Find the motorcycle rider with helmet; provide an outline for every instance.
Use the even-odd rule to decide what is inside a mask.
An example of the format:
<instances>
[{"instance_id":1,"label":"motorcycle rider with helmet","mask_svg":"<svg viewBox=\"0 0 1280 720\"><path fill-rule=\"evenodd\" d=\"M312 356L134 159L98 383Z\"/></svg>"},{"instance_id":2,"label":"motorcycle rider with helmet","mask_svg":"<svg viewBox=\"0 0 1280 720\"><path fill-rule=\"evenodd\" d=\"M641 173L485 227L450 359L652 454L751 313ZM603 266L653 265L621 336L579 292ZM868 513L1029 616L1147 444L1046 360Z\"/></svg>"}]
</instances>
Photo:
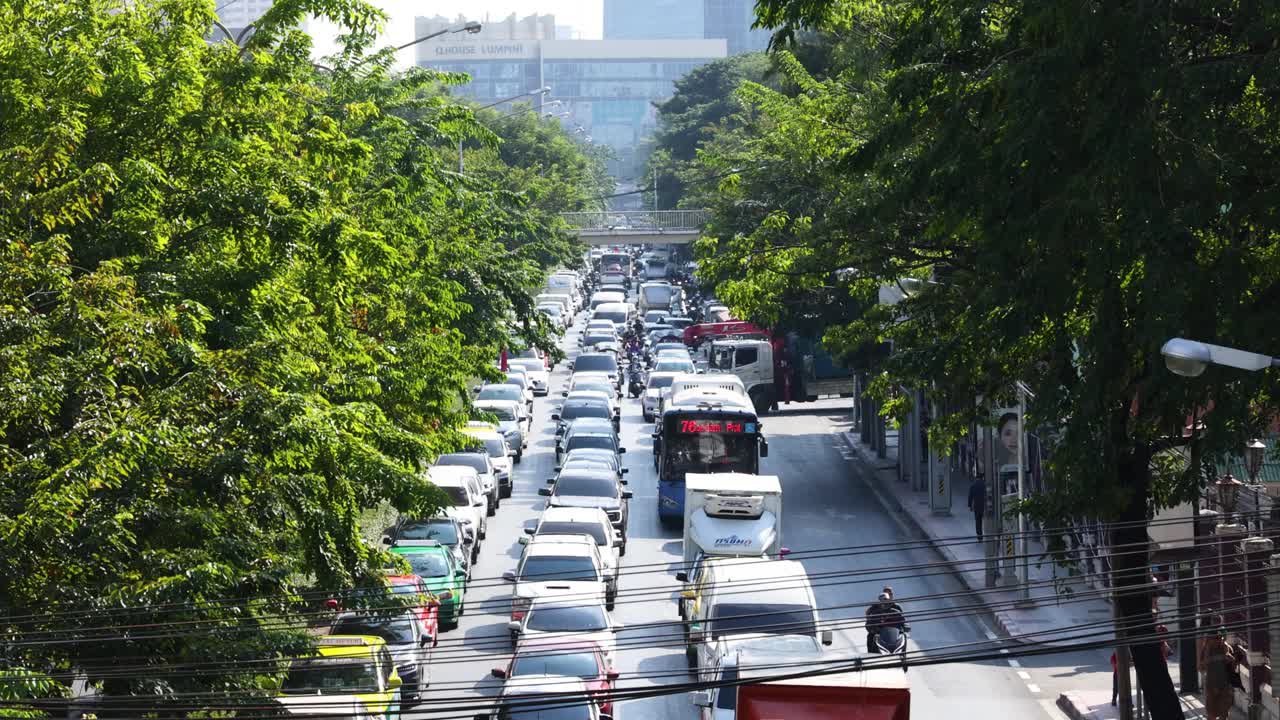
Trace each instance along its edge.
<instances>
[{"instance_id":1,"label":"motorcycle rider with helmet","mask_svg":"<svg viewBox=\"0 0 1280 720\"><path fill-rule=\"evenodd\" d=\"M893 592L891 587L885 586L879 596L876 602L867 608L865 625L867 633L867 644L869 653L879 653L876 643L876 636L882 627L896 627L901 631L905 632L906 626L905 616L900 605L893 601Z\"/></svg>"}]
</instances>

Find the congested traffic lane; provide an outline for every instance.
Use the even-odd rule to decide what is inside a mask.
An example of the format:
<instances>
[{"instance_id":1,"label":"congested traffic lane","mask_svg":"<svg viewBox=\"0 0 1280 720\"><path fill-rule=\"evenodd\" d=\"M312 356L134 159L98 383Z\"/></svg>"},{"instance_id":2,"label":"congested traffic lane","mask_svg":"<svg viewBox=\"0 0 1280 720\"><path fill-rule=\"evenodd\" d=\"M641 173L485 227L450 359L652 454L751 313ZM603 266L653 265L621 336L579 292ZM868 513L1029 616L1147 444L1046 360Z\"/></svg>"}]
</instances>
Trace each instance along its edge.
<instances>
[{"instance_id":1,"label":"congested traffic lane","mask_svg":"<svg viewBox=\"0 0 1280 720\"><path fill-rule=\"evenodd\" d=\"M947 619L912 621L912 648L937 649L984 642L986 629L977 618L955 609L972 603L952 577L933 569L914 573L910 567L939 561L922 549L893 549L869 555L841 548L906 542L911 539L890 517L837 449L835 432L847 425L847 401L794 406L765 419L771 454L763 460L761 472L780 475L784 491L783 540L812 575L823 574L814 584L822 621L836 632L833 653L863 653L866 634L853 626L885 583L893 586L910 614L952 610ZM522 463L516 466L513 494L492 519L467 598L468 609L459 627L443 636L433 671L432 697L467 700L468 709L460 713L457 702L423 705L421 717L456 717L472 715L471 705L496 696L501 686L488 672L508 659L511 648L506 639L510 589L500 574L515 567L520 556L522 531L536 520L546 501L536 493L554 473L554 426L550 418L570 374L563 362L552 372L550 396L535 399L534 429ZM619 687L629 688L688 682L675 600L679 587L673 574L681 549L678 529L661 526L656 515L657 482L652 459L652 424L643 422L638 399L624 399L621 432L631 498L628 551L623 558L615 618L628 627L618 635ZM963 702L964 710L1010 717L1061 717L1046 699L1030 694L1007 664L991 662L919 668L909 672L917 717L941 716ZM686 694L627 701L617 712L620 720L691 720L698 717ZM566 336L565 349L576 356L576 328ZM912 603L911 598L929 596L937 599Z\"/></svg>"}]
</instances>

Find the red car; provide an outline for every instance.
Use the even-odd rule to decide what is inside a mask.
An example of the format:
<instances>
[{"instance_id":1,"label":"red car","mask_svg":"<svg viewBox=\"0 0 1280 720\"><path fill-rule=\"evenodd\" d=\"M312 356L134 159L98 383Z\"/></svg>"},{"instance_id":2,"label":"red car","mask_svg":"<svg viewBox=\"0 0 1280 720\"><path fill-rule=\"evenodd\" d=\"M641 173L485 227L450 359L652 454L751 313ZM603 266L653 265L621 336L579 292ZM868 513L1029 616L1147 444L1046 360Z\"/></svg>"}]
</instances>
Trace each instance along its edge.
<instances>
[{"instance_id":1,"label":"red car","mask_svg":"<svg viewBox=\"0 0 1280 720\"><path fill-rule=\"evenodd\" d=\"M416 594L428 599L425 605L413 608L413 614L417 618L422 636L431 638L432 647L438 646L439 627L438 623L439 603L420 577L416 575L389 575L386 578L392 589L398 595Z\"/></svg>"},{"instance_id":2,"label":"red car","mask_svg":"<svg viewBox=\"0 0 1280 720\"><path fill-rule=\"evenodd\" d=\"M594 643L557 640L553 641L528 641L520 643L506 667L494 668L490 673L498 679L537 675L550 675L580 678L591 692L603 695L614 689L619 673L611 667L600 648ZM611 701L606 696L598 702L601 714L611 714Z\"/></svg>"}]
</instances>

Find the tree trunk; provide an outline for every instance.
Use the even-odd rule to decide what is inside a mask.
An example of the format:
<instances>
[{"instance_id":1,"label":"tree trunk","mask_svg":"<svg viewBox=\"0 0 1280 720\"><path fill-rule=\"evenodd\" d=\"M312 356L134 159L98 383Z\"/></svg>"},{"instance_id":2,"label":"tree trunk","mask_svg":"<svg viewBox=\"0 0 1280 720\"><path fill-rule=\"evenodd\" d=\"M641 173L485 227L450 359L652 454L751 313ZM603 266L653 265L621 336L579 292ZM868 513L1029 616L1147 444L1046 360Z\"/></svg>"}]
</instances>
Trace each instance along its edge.
<instances>
[{"instance_id":1,"label":"tree trunk","mask_svg":"<svg viewBox=\"0 0 1280 720\"><path fill-rule=\"evenodd\" d=\"M1153 720L1181 719L1183 715L1180 702L1158 642L1154 641L1156 621L1151 609L1150 560L1144 545L1148 542L1147 509L1149 493L1149 448L1132 446L1118 449L1118 476L1130 493L1128 502L1118 519L1119 526L1112 534L1113 547L1117 548L1113 570L1113 583L1120 627L1116 630L1121 638L1143 638L1138 642L1128 643L1134 667L1149 711Z\"/></svg>"}]
</instances>

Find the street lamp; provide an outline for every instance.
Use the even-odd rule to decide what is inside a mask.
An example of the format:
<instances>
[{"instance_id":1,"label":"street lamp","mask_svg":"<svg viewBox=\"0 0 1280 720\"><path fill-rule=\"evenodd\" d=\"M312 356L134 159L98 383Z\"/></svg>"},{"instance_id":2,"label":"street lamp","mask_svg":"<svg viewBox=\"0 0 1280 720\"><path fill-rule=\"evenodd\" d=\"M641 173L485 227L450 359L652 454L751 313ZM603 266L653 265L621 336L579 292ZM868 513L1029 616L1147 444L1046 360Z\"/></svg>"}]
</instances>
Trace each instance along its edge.
<instances>
[{"instance_id":1,"label":"street lamp","mask_svg":"<svg viewBox=\"0 0 1280 720\"><path fill-rule=\"evenodd\" d=\"M1244 457L1247 471L1250 479L1250 484L1258 485L1258 477L1260 473L1266 447L1265 443L1258 439L1253 439L1245 445Z\"/></svg>"},{"instance_id":2,"label":"street lamp","mask_svg":"<svg viewBox=\"0 0 1280 720\"><path fill-rule=\"evenodd\" d=\"M1162 346L1161 353L1165 358L1167 368L1173 373L1187 377L1196 377L1202 374L1210 363L1251 371L1256 371L1274 367L1280 367L1280 358L1181 338L1172 338Z\"/></svg>"},{"instance_id":3,"label":"street lamp","mask_svg":"<svg viewBox=\"0 0 1280 720\"><path fill-rule=\"evenodd\" d=\"M1214 483L1219 503L1225 515L1229 518L1234 514L1240 491L1244 484L1228 473Z\"/></svg>"},{"instance_id":4,"label":"street lamp","mask_svg":"<svg viewBox=\"0 0 1280 720\"><path fill-rule=\"evenodd\" d=\"M446 34L466 32L470 34L479 33L482 29L482 23L475 21L470 21L460 26L446 28L415 39L407 43L394 47L394 53L426 41ZM371 55L364 58L352 66L352 70L370 61L378 55ZM328 72L332 72L332 68L327 67L318 63L312 63L315 68Z\"/></svg>"}]
</instances>

